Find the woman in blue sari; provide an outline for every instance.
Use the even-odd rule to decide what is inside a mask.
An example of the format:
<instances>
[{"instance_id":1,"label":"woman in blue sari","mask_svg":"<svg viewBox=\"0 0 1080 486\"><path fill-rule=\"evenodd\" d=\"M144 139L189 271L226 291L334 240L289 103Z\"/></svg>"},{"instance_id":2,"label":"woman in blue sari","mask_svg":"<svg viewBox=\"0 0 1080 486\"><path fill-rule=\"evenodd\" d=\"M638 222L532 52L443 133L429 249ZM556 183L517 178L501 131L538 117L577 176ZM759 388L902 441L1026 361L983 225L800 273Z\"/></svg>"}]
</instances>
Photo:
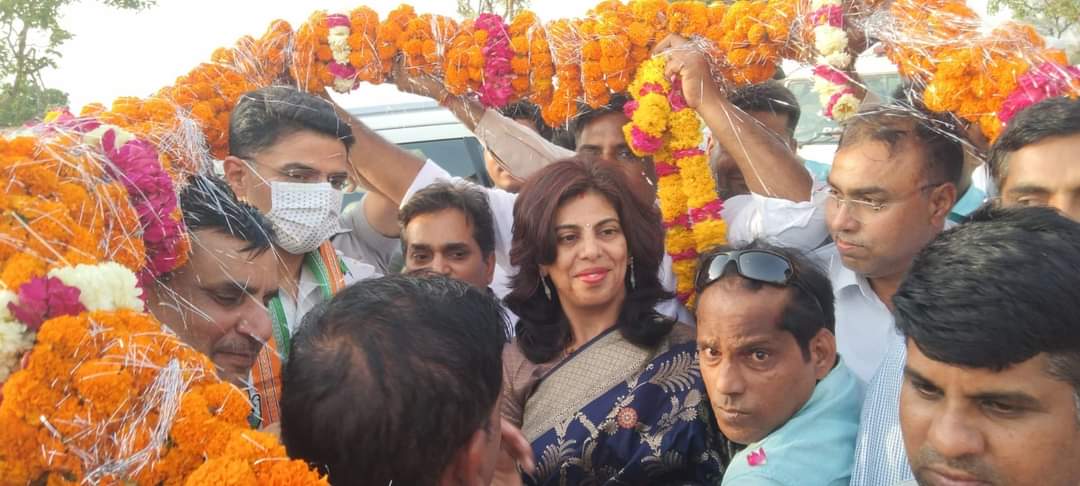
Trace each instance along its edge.
<instances>
[{"instance_id":1,"label":"woman in blue sari","mask_svg":"<svg viewBox=\"0 0 1080 486\"><path fill-rule=\"evenodd\" d=\"M519 318L516 338L504 351L503 416L521 429L536 455L537 471L521 476L526 484L549 485L602 484L719 484L723 469L722 445L708 408L699 370L693 329L658 315L653 309L658 301L671 298L657 277L663 254L663 227L647 188L633 186L622 167L601 162L572 159L547 166L526 182L515 204L511 261L518 269L505 302Z\"/></svg>"}]
</instances>

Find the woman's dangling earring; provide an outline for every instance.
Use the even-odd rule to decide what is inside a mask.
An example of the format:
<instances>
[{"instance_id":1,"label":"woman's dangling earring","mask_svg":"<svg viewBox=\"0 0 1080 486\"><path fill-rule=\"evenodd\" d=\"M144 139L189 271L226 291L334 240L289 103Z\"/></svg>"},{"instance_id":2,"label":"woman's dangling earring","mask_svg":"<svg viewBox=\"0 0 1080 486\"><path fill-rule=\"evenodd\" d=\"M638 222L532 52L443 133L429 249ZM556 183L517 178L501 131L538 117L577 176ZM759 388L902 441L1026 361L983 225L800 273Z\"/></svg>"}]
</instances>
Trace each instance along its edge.
<instances>
[{"instance_id":1,"label":"woman's dangling earring","mask_svg":"<svg viewBox=\"0 0 1080 486\"><path fill-rule=\"evenodd\" d=\"M541 282L543 287L546 298L550 301L552 300L552 294L549 286L546 277L541 277L542 282Z\"/></svg>"},{"instance_id":2,"label":"woman's dangling earring","mask_svg":"<svg viewBox=\"0 0 1080 486\"><path fill-rule=\"evenodd\" d=\"M629 262L630 282L630 286L631 290L636 290L636 278L634 270L634 260L631 256Z\"/></svg>"}]
</instances>

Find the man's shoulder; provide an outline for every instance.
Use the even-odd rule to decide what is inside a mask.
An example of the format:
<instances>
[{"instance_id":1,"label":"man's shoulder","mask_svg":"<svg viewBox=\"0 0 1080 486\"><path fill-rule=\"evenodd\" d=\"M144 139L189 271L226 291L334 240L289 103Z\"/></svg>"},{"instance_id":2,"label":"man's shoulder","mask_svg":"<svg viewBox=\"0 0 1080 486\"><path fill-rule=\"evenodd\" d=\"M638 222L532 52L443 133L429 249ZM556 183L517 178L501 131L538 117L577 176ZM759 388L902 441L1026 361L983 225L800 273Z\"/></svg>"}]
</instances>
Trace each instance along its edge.
<instances>
[{"instance_id":1,"label":"man's shoulder","mask_svg":"<svg viewBox=\"0 0 1080 486\"><path fill-rule=\"evenodd\" d=\"M344 255L339 250L338 255L341 261L346 268L345 278L346 284L350 284L362 280L373 278L377 278L383 276L375 266Z\"/></svg>"}]
</instances>

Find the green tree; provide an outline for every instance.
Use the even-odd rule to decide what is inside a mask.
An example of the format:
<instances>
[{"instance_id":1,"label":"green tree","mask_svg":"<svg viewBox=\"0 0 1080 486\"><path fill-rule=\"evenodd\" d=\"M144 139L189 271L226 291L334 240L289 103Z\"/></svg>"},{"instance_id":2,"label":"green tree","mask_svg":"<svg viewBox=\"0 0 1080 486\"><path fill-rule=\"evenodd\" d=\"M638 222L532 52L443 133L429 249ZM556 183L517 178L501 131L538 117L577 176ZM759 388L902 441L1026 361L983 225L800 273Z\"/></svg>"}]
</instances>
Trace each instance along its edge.
<instances>
[{"instance_id":1,"label":"green tree","mask_svg":"<svg viewBox=\"0 0 1080 486\"><path fill-rule=\"evenodd\" d=\"M508 21L515 15L522 10L527 9L531 0L457 0L457 12L462 16L466 18L474 18L480 13L493 13L501 16Z\"/></svg>"},{"instance_id":2,"label":"green tree","mask_svg":"<svg viewBox=\"0 0 1080 486\"><path fill-rule=\"evenodd\" d=\"M1070 32L1075 32L1080 26L1080 3L1076 0L991 0L988 5L990 13L997 13L1003 7L1010 9L1016 18L1029 22L1045 35L1056 38L1060 38Z\"/></svg>"},{"instance_id":3,"label":"green tree","mask_svg":"<svg viewBox=\"0 0 1080 486\"><path fill-rule=\"evenodd\" d=\"M48 68L55 68L61 56L59 49L62 44L72 38L72 34L61 26L58 20L62 9L78 0L0 0L0 126L14 126L40 115L47 109L67 103L67 96L64 92L46 87L41 78L42 71ZM157 0L97 0L108 6L128 10L140 10L153 5Z\"/></svg>"}]
</instances>

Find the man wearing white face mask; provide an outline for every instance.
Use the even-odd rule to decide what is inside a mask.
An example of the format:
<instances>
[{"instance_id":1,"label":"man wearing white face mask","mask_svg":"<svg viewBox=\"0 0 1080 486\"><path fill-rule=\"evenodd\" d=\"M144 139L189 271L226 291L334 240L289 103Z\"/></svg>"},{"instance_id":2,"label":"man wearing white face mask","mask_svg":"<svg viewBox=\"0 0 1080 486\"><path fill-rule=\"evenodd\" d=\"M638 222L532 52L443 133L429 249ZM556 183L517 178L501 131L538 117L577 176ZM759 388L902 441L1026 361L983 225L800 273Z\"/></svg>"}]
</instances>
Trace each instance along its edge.
<instances>
[{"instance_id":1,"label":"man wearing white face mask","mask_svg":"<svg viewBox=\"0 0 1080 486\"><path fill-rule=\"evenodd\" d=\"M354 171L350 164L349 150L354 140L349 128L326 100L286 87L268 87L244 95L231 114L229 136L230 155L224 161L225 178L239 198L253 205L267 216L275 230L282 292L268 304L273 324L273 338L263 349L252 373L260 407L261 426L271 425L279 420L280 369L288 357L291 335L295 333L304 315L349 283L386 273L392 256L399 245L398 239L383 235L397 235L396 206L378 193L370 192L363 198L361 211L352 211L343 218L341 211L343 190L349 189Z\"/></svg>"}]
</instances>

